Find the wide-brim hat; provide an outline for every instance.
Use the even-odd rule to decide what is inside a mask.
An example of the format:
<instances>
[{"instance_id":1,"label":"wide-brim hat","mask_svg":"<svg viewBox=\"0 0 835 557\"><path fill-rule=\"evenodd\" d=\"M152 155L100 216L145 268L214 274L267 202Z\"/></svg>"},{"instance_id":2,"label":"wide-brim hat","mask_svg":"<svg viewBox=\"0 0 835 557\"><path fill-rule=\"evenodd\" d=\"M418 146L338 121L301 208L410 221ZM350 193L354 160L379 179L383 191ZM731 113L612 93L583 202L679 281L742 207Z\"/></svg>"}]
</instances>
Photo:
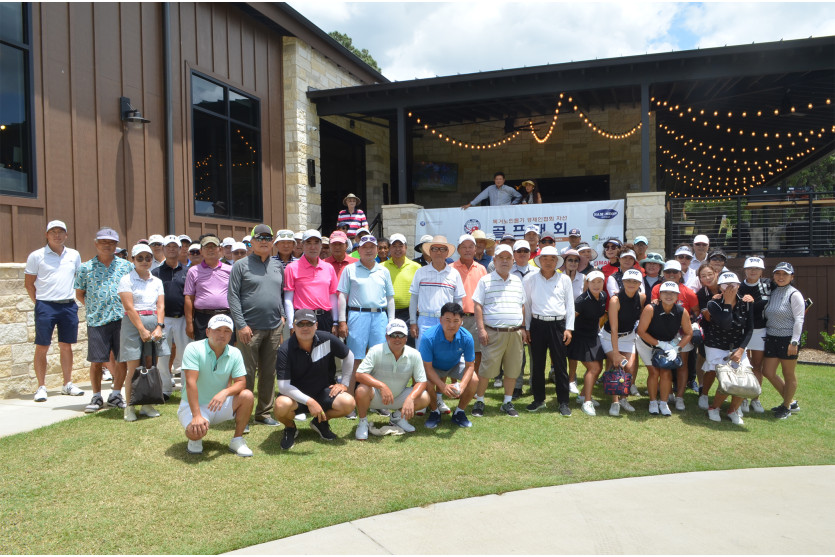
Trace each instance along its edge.
<instances>
[{"instance_id":1,"label":"wide-brim hat","mask_svg":"<svg viewBox=\"0 0 835 557\"><path fill-rule=\"evenodd\" d=\"M481 239L486 241L486 246L488 249L492 247L496 244L495 240L487 236L483 230L473 230L471 234L475 240Z\"/></svg>"},{"instance_id":2,"label":"wide-brim hat","mask_svg":"<svg viewBox=\"0 0 835 557\"><path fill-rule=\"evenodd\" d=\"M428 261L430 258L430 248L434 245L444 245L448 248L447 257L451 256L457 248L448 242L446 237L442 235L435 235L429 241L421 242L421 251L424 257Z\"/></svg>"},{"instance_id":3,"label":"wide-brim hat","mask_svg":"<svg viewBox=\"0 0 835 557\"><path fill-rule=\"evenodd\" d=\"M534 259L537 266L541 268L540 259L544 255L549 255L557 257L557 263L556 267L558 268L562 267L564 262L564 258L562 257L554 246L546 246L541 249L539 254Z\"/></svg>"},{"instance_id":4,"label":"wide-brim hat","mask_svg":"<svg viewBox=\"0 0 835 557\"><path fill-rule=\"evenodd\" d=\"M352 193L348 193L343 200L343 205L347 206L347 200L350 199L356 199L356 201L357 205L361 204L361 199L354 194Z\"/></svg>"}]
</instances>

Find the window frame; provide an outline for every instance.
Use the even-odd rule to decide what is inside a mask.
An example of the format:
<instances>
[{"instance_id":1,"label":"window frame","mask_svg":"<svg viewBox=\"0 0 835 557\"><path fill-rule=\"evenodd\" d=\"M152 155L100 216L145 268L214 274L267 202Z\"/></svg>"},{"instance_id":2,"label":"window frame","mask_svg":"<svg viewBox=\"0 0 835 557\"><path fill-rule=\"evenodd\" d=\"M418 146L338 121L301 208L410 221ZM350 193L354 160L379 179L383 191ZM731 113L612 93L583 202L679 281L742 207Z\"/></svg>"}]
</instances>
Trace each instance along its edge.
<instances>
[{"instance_id":1,"label":"window frame","mask_svg":"<svg viewBox=\"0 0 835 557\"><path fill-rule=\"evenodd\" d=\"M220 223L227 223L231 221L254 222L262 222L264 210L262 135L262 99L252 93L224 82L219 78L189 67L188 72L189 81L188 88L188 104L190 108L191 156L191 202L190 213L196 219L216 220ZM196 175L194 142L195 132L195 120L194 116L196 112L223 121L226 127L226 136L227 140L226 151L230 163L232 155L232 126L242 126L257 133L257 163L255 171L258 196L258 214L250 217L201 213L196 210ZM194 95L193 77L198 77L224 89L224 102L226 106L226 116L194 105ZM257 125L250 124L232 118L229 97L230 91L243 96L257 103ZM227 188L230 210L232 205L232 165L226 167Z\"/></svg>"}]
</instances>

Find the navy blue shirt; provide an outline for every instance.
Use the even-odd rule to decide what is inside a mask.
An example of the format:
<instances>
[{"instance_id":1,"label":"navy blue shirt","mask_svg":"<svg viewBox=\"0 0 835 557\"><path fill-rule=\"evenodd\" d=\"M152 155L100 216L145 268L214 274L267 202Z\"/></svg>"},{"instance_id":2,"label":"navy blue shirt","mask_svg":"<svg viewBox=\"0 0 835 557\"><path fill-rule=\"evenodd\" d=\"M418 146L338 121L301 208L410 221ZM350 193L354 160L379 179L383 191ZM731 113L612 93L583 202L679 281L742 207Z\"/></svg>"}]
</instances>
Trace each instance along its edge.
<instances>
[{"instance_id":1,"label":"navy blue shirt","mask_svg":"<svg viewBox=\"0 0 835 557\"><path fill-rule=\"evenodd\" d=\"M438 324L428 329L421 337L419 351L424 362L431 362L434 368L444 371L452 368L459 363L463 354L465 363L475 361L474 341L472 335L462 326L456 334L452 342L446 340L442 326Z\"/></svg>"},{"instance_id":2,"label":"navy blue shirt","mask_svg":"<svg viewBox=\"0 0 835 557\"><path fill-rule=\"evenodd\" d=\"M164 261L160 266L152 270L151 274L161 280L163 284L164 293L165 313L165 317L182 317L184 314L184 287L188 269L178 262L176 267L172 268Z\"/></svg>"}]
</instances>

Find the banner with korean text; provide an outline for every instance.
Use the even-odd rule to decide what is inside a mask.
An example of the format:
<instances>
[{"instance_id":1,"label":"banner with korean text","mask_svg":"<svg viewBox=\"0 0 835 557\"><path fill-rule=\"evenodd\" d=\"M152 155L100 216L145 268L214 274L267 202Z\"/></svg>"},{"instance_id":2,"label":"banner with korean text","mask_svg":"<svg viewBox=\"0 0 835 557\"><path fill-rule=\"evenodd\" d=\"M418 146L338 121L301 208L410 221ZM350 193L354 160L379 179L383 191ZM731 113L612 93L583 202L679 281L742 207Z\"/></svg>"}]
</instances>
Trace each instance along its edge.
<instances>
[{"instance_id":1,"label":"banner with korean text","mask_svg":"<svg viewBox=\"0 0 835 557\"><path fill-rule=\"evenodd\" d=\"M473 207L463 211L460 207L420 210L417 216L415 233L416 243L422 235L445 235L451 244L456 245L460 235L478 229L495 238L497 242L507 233L521 240L528 225L538 225L541 231L550 231L554 235L558 251L568 246L568 232L575 228L580 230L583 241L588 242L599 254L594 264L606 264L603 256L602 243L606 238L615 237L622 240L624 232L624 199L589 202Z\"/></svg>"}]
</instances>

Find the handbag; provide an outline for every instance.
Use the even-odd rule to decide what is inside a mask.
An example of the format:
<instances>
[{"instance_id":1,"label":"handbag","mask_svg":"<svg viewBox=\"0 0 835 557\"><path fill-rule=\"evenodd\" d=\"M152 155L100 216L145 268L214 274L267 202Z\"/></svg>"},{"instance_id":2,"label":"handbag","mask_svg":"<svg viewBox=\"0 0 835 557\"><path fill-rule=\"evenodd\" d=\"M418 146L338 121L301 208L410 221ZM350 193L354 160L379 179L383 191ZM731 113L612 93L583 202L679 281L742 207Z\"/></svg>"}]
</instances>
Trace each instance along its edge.
<instances>
[{"instance_id":1,"label":"handbag","mask_svg":"<svg viewBox=\"0 0 835 557\"><path fill-rule=\"evenodd\" d=\"M165 400L163 394L162 383L160 373L157 365L156 343L152 341L143 343L140 359L140 365L135 369L131 383L131 394L129 405L143 405L164 404ZM151 355L152 363L151 367L145 367L146 357L145 347L150 344L151 346Z\"/></svg>"},{"instance_id":2,"label":"handbag","mask_svg":"<svg viewBox=\"0 0 835 557\"><path fill-rule=\"evenodd\" d=\"M719 388L724 392L730 395L746 398L757 398L761 393L761 386L753 372L752 366L746 365L740 365L736 363L728 362L716 366L716 373L719 383Z\"/></svg>"},{"instance_id":3,"label":"handbag","mask_svg":"<svg viewBox=\"0 0 835 557\"><path fill-rule=\"evenodd\" d=\"M609 395L628 396L632 382L632 374L626 372L621 369L614 368L603 373L604 394Z\"/></svg>"},{"instance_id":4,"label":"handbag","mask_svg":"<svg viewBox=\"0 0 835 557\"><path fill-rule=\"evenodd\" d=\"M676 358L671 360L667 357L665 350L655 347L652 352L651 362L654 367L662 369L678 369L683 365L681 355L677 354Z\"/></svg>"}]
</instances>

